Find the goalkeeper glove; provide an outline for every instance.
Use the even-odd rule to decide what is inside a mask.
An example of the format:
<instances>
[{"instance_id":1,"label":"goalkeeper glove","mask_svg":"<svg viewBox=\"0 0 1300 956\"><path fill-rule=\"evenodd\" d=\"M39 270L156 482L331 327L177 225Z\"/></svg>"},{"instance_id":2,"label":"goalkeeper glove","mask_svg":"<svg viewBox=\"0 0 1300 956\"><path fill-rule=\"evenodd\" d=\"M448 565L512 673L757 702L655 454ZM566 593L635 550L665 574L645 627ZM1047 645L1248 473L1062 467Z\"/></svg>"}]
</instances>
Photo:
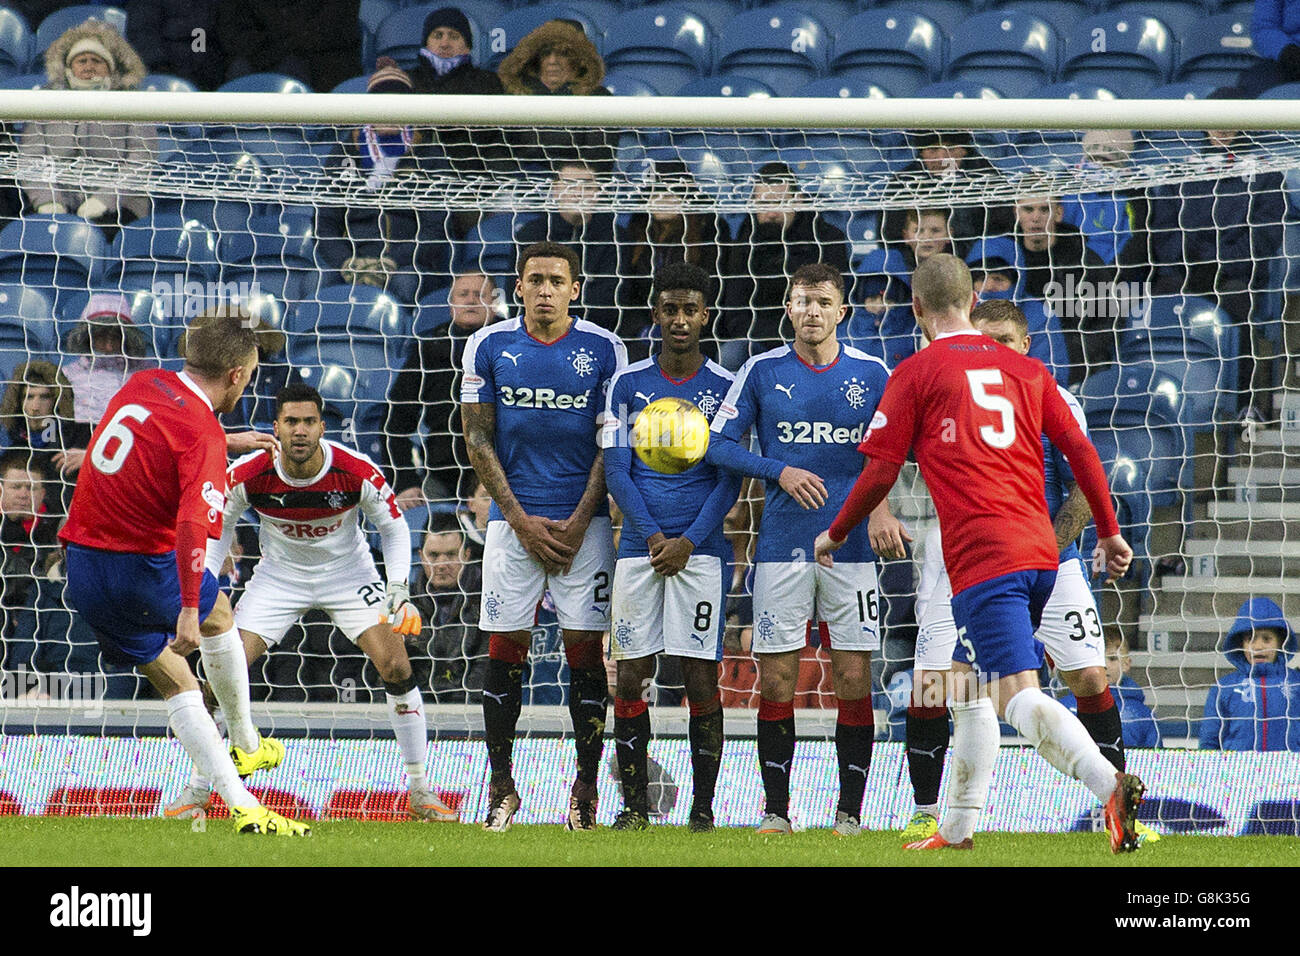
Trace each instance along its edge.
<instances>
[{"instance_id":1,"label":"goalkeeper glove","mask_svg":"<svg viewBox=\"0 0 1300 956\"><path fill-rule=\"evenodd\" d=\"M422 620L419 612L409 599L409 586L404 582L392 582L387 585L385 605L380 617L380 623L390 623L394 631L399 635L412 636L419 634L422 628Z\"/></svg>"}]
</instances>

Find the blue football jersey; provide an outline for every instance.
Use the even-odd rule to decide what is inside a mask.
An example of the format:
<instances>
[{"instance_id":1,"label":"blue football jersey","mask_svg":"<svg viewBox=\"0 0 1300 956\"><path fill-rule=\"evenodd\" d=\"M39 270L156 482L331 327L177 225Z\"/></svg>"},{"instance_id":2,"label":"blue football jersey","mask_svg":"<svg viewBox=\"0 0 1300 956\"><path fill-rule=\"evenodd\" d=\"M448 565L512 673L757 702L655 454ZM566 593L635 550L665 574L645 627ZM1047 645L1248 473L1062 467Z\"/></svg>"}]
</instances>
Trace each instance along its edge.
<instances>
[{"instance_id":1,"label":"blue football jersey","mask_svg":"<svg viewBox=\"0 0 1300 956\"><path fill-rule=\"evenodd\" d=\"M628 435L640 411L657 399L673 397L691 401L712 422L735 379L733 375L715 362L707 360L695 375L680 382L670 378L663 372L655 358L634 363L615 375L608 394L602 440L603 448L630 448ZM670 538L684 535L701 514L701 509L724 478L719 469L703 461L679 474L664 474L649 468L633 452L630 456L630 475L646 509L660 530ZM697 546L695 552L730 559L733 553L723 534L722 519L735 501L734 493L705 537ZM620 558L649 555L645 539L625 525L617 551ZM614 494L625 514L631 510Z\"/></svg>"},{"instance_id":2,"label":"blue football jersey","mask_svg":"<svg viewBox=\"0 0 1300 956\"><path fill-rule=\"evenodd\" d=\"M822 478L828 494L828 502L819 509L805 510L773 481L766 483L766 499L756 553L757 561L812 561L815 536L828 528L861 471L865 460L858 449L890 375L884 362L857 349L842 345L837 359L825 368L815 368L802 361L790 346L782 346L751 358L742 368L712 424L712 431L739 443L753 425L762 456L810 471ZM835 559L851 562L875 561L864 522L851 533Z\"/></svg>"},{"instance_id":3,"label":"blue football jersey","mask_svg":"<svg viewBox=\"0 0 1300 956\"><path fill-rule=\"evenodd\" d=\"M1068 461L1059 449L1054 446L1045 435L1041 439L1044 451L1045 495L1050 517L1054 522L1058 512L1068 497L1074 476ZM1084 434L1088 433L1084 413L1074 395L1058 385L1058 391L1067 404ZM1061 561L1080 558L1076 542L1071 542L1067 548L1061 552Z\"/></svg>"},{"instance_id":4,"label":"blue football jersey","mask_svg":"<svg viewBox=\"0 0 1300 956\"><path fill-rule=\"evenodd\" d=\"M495 447L511 489L527 513L562 520L570 516L584 494L598 448L598 426L609 384L615 373L626 365L626 350L619 337L586 320L574 320L569 331L553 343L544 343L529 335L519 318L486 326L470 336L465 349L461 402L496 405ZM503 517L494 501L489 518ZM602 502L595 514L608 514L607 506Z\"/></svg>"}]
</instances>

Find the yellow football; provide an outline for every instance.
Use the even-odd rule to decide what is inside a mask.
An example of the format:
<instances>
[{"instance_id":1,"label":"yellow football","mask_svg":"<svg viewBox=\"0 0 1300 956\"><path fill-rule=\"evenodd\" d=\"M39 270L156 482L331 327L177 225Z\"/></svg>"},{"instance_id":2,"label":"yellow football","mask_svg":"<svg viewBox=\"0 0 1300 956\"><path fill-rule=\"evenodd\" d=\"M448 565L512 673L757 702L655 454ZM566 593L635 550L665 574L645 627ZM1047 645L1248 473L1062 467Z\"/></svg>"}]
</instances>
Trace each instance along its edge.
<instances>
[{"instance_id":1,"label":"yellow football","mask_svg":"<svg viewBox=\"0 0 1300 956\"><path fill-rule=\"evenodd\" d=\"M709 444L710 425L704 413L692 402L680 398L666 397L651 402L637 415L631 431L631 442L636 455L650 468L661 473L676 474L687 470L703 459Z\"/></svg>"}]
</instances>

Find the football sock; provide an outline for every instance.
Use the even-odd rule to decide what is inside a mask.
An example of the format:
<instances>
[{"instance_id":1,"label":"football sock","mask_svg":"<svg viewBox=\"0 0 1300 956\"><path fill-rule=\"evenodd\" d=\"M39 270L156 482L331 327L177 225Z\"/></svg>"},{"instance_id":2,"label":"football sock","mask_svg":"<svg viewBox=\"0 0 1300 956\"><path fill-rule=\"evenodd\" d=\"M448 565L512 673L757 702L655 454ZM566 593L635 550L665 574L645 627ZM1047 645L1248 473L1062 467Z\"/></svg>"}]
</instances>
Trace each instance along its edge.
<instances>
[{"instance_id":1,"label":"football sock","mask_svg":"<svg viewBox=\"0 0 1300 956\"><path fill-rule=\"evenodd\" d=\"M1115 790L1115 768L1102 755L1077 718L1058 701L1035 688L1026 688L1015 695L1006 705L1005 716L1008 723L1033 744L1043 758L1063 773L1081 781L1104 804Z\"/></svg>"},{"instance_id":2,"label":"football sock","mask_svg":"<svg viewBox=\"0 0 1300 956\"><path fill-rule=\"evenodd\" d=\"M985 805L1000 743L999 723L991 700L983 697L971 702L953 702L951 709L953 718L952 753L953 772L947 804L939 832L948 843L958 843L973 836Z\"/></svg>"},{"instance_id":3,"label":"football sock","mask_svg":"<svg viewBox=\"0 0 1300 956\"><path fill-rule=\"evenodd\" d=\"M386 684L386 698L390 722L397 740L408 777L408 784L411 788L422 787L426 784L427 728L420 691L413 686L401 693L394 693L401 688L399 684ZM414 684L414 677L400 684Z\"/></svg>"},{"instance_id":4,"label":"football sock","mask_svg":"<svg viewBox=\"0 0 1300 956\"><path fill-rule=\"evenodd\" d=\"M835 745L839 769L840 794L837 809L859 819L871 759L874 734L874 716L870 696L856 700L837 699L838 714L835 732Z\"/></svg>"},{"instance_id":5,"label":"football sock","mask_svg":"<svg viewBox=\"0 0 1300 956\"><path fill-rule=\"evenodd\" d=\"M791 765L795 749L795 724L792 701L774 702L761 697L758 711L757 746L759 764L766 797L765 811L789 819L789 786Z\"/></svg>"},{"instance_id":6,"label":"football sock","mask_svg":"<svg viewBox=\"0 0 1300 956\"><path fill-rule=\"evenodd\" d=\"M203 790L211 790L212 786L211 781L201 773L196 764L191 773L189 781L187 785L192 788Z\"/></svg>"},{"instance_id":7,"label":"football sock","mask_svg":"<svg viewBox=\"0 0 1300 956\"><path fill-rule=\"evenodd\" d=\"M934 813L931 808L938 806L940 788L949 740L949 716L945 707L921 707L909 704L906 721L906 735L908 767L917 810Z\"/></svg>"},{"instance_id":8,"label":"football sock","mask_svg":"<svg viewBox=\"0 0 1300 956\"><path fill-rule=\"evenodd\" d=\"M482 697L486 743L493 780L507 780L511 777L513 744L521 708L523 666L528 654L528 648L500 635L492 634L489 641L489 660L486 670Z\"/></svg>"},{"instance_id":9,"label":"football sock","mask_svg":"<svg viewBox=\"0 0 1300 956\"><path fill-rule=\"evenodd\" d=\"M648 816L648 762L647 751L651 728L647 702L638 698L634 700L616 700L614 705L615 717L614 735L617 761L625 808Z\"/></svg>"},{"instance_id":10,"label":"football sock","mask_svg":"<svg viewBox=\"0 0 1300 956\"><path fill-rule=\"evenodd\" d=\"M600 641L584 641L566 645L565 650L570 670L570 686L569 709L574 729L577 761L577 781L594 787L597 781L602 750L607 708L608 686Z\"/></svg>"},{"instance_id":11,"label":"football sock","mask_svg":"<svg viewBox=\"0 0 1300 956\"><path fill-rule=\"evenodd\" d=\"M724 739L723 715L719 697L715 696L711 701L701 707L691 704L688 733L693 775L693 791L692 812L701 812L712 816L712 807L716 784L719 773ZM700 712L706 708L712 708L706 712Z\"/></svg>"},{"instance_id":12,"label":"football sock","mask_svg":"<svg viewBox=\"0 0 1300 956\"><path fill-rule=\"evenodd\" d=\"M245 787L240 779L211 718L204 707L200 691L195 690L178 693L166 701L169 724L199 773L212 780L218 792L229 808L255 806L259 802Z\"/></svg>"},{"instance_id":13,"label":"football sock","mask_svg":"<svg viewBox=\"0 0 1300 956\"><path fill-rule=\"evenodd\" d=\"M202 637L200 641L201 656L207 680L223 711L231 744L248 753L255 751L260 744L260 736L251 719L250 688L247 657L238 629L233 627L222 634Z\"/></svg>"},{"instance_id":14,"label":"football sock","mask_svg":"<svg viewBox=\"0 0 1300 956\"><path fill-rule=\"evenodd\" d=\"M1126 764L1120 713L1108 686L1101 694L1077 699L1078 718L1103 755L1120 772L1124 772Z\"/></svg>"}]
</instances>

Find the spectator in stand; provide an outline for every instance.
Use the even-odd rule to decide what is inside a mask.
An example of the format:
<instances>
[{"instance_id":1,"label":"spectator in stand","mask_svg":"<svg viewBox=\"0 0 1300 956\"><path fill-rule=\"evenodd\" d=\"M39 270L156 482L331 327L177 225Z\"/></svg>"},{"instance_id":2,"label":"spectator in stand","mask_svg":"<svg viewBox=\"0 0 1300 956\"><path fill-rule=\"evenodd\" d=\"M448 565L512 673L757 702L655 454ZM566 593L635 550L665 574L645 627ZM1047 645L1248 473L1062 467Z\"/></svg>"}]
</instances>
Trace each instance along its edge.
<instances>
[{"instance_id":1,"label":"spectator in stand","mask_svg":"<svg viewBox=\"0 0 1300 956\"><path fill-rule=\"evenodd\" d=\"M321 205L317 210L318 253L324 262L339 273L343 281L380 287L408 305L429 293L448 270L449 257L442 213L395 206L384 200L384 192L399 184L406 177L430 170L434 152L423 131L408 127L368 125L347 130L326 163L326 174L342 187L358 191L363 199L354 205ZM367 87L367 93L412 93L412 79L390 58L381 57Z\"/></svg>"},{"instance_id":2,"label":"spectator in stand","mask_svg":"<svg viewBox=\"0 0 1300 956\"><path fill-rule=\"evenodd\" d=\"M821 261L845 275L845 288L851 288L846 235L814 211L793 208L806 200L791 169L785 162L769 162L758 170L752 200L755 210L742 224L734 242L721 253L723 313L716 327L722 364L735 371L748 357L789 341L794 333L784 316L788 279L800 266Z\"/></svg>"},{"instance_id":3,"label":"spectator in stand","mask_svg":"<svg viewBox=\"0 0 1300 956\"><path fill-rule=\"evenodd\" d=\"M45 576L46 565L58 555L57 522L45 505L45 489L42 473L30 464L28 454L20 450L11 450L0 456L0 623L0 635L7 641L12 637L18 611L27 605L38 577ZM3 667L11 669L28 661L5 661Z\"/></svg>"},{"instance_id":4,"label":"spectator in stand","mask_svg":"<svg viewBox=\"0 0 1300 956\"><path fill-rule=\"evenodd\" d=\"M59 369L49 362L34 360L18 365L0 403L0 424L10 448L28 451L28 462L40 472L48 490L62 489L62 494L50 495L51 510L63 515L71 495L74 477L82 464L91 434L90 424L75 421L72 385Z\"/></svg>"},{"instance_id":5,"label":"spectator in stand","mask_svg":"<svg viewBox=\"0 0 1300 956\"><path fill-rule=\"evenodd\" d=\"M617 298L620 270L620 255L615 232L614 213L593 211L594 201L601 191L596 165L582 160L567 160L557 165L551 187L551 198L556 208L544 216L524 222L514 233L519 252L536 242L549 241L563 243L578 252L581 262L580 310L573 313L612 331L617 328L619 320Z\"/></svg>"},{"instance_id":6,"label":"spectator in stand","mask_svg":"<svg viewBox=\"0 0 1300 956\"><path fill-rule=\"evenodd\" d=\"M938 194L946 187L956 184L959 178L970 175L997 176L997 170L978 150L969 132L946 130L910 134L908 138L915 152L914 161L890 179L887 189L891 193L904 194L918 205L932 206L950 204L951 198ZM964 255L970 244L978 238L1011 233L1015 216L1009 207L998 204L950 207L949 233L958 255ZM883 240L896 245L901 239L906 220L906 210L885 210L882 216L880 233ZM934 199L925 203L926 195L933 195Z\"/></svg>"},{"instance_id":7,"label":"spectator in stand","mask_svg":"<svg viewBox=\"0 0 1300 956\"><path fill-rule=\"evenodd\" d=\"M1129 645L1123 635L1115 631L1108 631L1105 638L1107 679L1113 697L1119 706L1123 731L1123 743L1126 748L1156 748L1163 746L1157 721L1150 708L1146 705L1142 689L1129 675L1131 664ZM1061 702L1073 712L1077 712L1077 702L1073 694L1067 693Z\"/></svg>"},{"instance_id":8,"label":"spectator in stand","mask_svg":"<svg viewBox=\"0 0 1300 956\"><path fill-rule=\"evenodd\" d=\"M397 374L389 395L389 414L384 428L398 505L405 511L428 500L455 499L465 474L472 473L462 434L458 402L463 350L471 334L503 315L502 297L492 278L472 270L456 276L448 293L451 320L422 337L403 369ZM426 432L423 442L422 471L416 460L415 447L422 421Z\"/></svg>"},{"instance_id":9,"label":"spectator in stand","mask_svg":"<svg viewBox=\"0 0 1300 956\"><path fill-rule=\"evenodd\" d=\"M1148 264L1148 257L1145 230L1148 214L1147 199L1141 190L1127 190L1118 192L1087 193L1062 196L1061 203L1063 221L1079 229L1089 249L1105 264L1117 266L1121 274ZM1087 130L1082 137L1084 160L1081 166L1084 171L1124 170L1131 166L1131 156L1134 146L1133 134L1127 130Z\"/></svg>"},{"instance_id":10,"label":"spectator in stand","mask_svg":"<svg viewBox=\"0 0 1300 956\"><path fill-rule=\"evenodd\" d=\"M61 371L73 388L74 421L97 425L113 396L133 373L158 364L146 357L148 350L145 337L132 321L130 299L118 293L94 293L89 297L78 324L68 336L66 350L76 356L62 366Z\"/></svg>"},{"instance_id":11,"label":"spectator in stand","mask_svg":"<svg viewBox=\"0 0 1300 956\"><path fill-rule=\"evenodd\" d=\"M683 162L672 160L655 163L646 185L646 211L634 213L618 234L621 263L618 297L620 316L617 332L629 346L629 362L640 360L649 354L651 339L658 335L650 314L651 276L668 263L685 261L700 267L711 276L717 276L719 222L716 214L692 211L692 205L706 201ZM718 295L715 288L708 301L711 308Z\"/></svg>"},{"instance_id":12,"label":"spectator in stand","mask_svg":"<svg viewBox=\"0 0 1300 956\"><path fill-rule=\"evenodd\" d=\"M302 81L318 92L328 92L340 83L362 73L361 51L360 0L223 0L217 6L217 39L226 57L226 81L253 73L268 72L289 75Z\"/></svg>"},{"instance_id":13,"label":"spectator in stand","mask_svg":"<svg viewBox=\"0 0 1300 956\"><path fill-rule=\"evenodd\" d=\"M1244 70L1238 77L1236 94L1241 98L1252 99L1279 85L1300 81L1300 3L1295 0L1255 0L1251 24L1251 38L1254 53L1263 59Z\"/></svg>"},{"instance_id":14,"label":"spectator in stand","mask_svg":"<svg viewBox=\"0 0 1300 956\"><path fill-rule=\"evenodd\" d=\"M522 39L500 64L498 74L507 94L544 96L565 95L612 95L601 83L605 73L604 64L595 46L578 25L570 21L552 20L538 27ZM529 166L547 168L559 161L581 159L604 172L613 167L616 133L602 130L559 130L518 130L509 135L516 161Z\"/></svg>"},{"instance_id":15,"label":"spectator in stand","mask_svg":"<svg viewBox=\"0 0 1300 956\"><path fill-rule=\"evenodd\" d=\"M420 687L426 698L439 703L476 703L480 701L488 655L488 636L477 628L481 585L480 565L471 563L464 532L455 515L443 514L435 517L423 540L420 552L420 568L410 597L425 621L425 628L420 634L407 638L407 645Z\"/></svg>"},{"instance_id":16,"label":"spectator in stand","mask_svg":"<svg viewBox=\"0 0 1300 956\"><path fill-rule=\"evenodd\" d=\"M174 75L189 81L201 90L213 91L224 82L226 64L216 31L218 0L127 0L123 5L127 15L127 38L141 54L149 73Z\"/></svg>"},{"instance_id":17,"label":"spectator in stand","mask_svg":"<svg viewBox=\"0 0 1300 956\"><path fill-rule=\"evenodd\" d=\"M147 164L157 157L156 129L150 124L98 120L86 121L57 120L28 122L24 128L19 149L20 157L31 163L48 162L59 168L77 160L105 163ZM83 91L136 89L147 72L137 52L112 26L97 20L89 20L64 32L45 52L46 89ZM91 193L33 173L20 178L30 210L40 213L72 213L100 226L110 239L120 225L150 214L151 202L146 194L121 193L109 186Z\"/></svg>"},{"instance_id":18,"label":"spectator in stand","mask_svg":"<svg viewBox=\"0 0 1300 956\"><path fill-rule=\"evenodd\" d=\"M1220 678L1207 697L1199 732L1200 748L1243 751L1300 751L1300 676L1287 665L1297 650L1297 638L1279 606L1268 598L1256 597L1244 602L1223 642L1225 656L1235 669L1235 673Z\"/></svg>"},{"instance_id":19,"label":"spectator in stand","mask_svg":"<svg viewBox=\"0 0 1300 956\"><path fill-rule=\"evenodd\" d=\"M423 45L411 77L416 93L445 94L499 95L505 92L498 74L474 66L472 60L473 32L468 18L457 7L444 7L430 12L423 24ZM435 128L430 130L433 141L440 145L447 160L461 175L509 171L509 151L504 134L499 128ZM477 209L451 214L457 238L462 238L479 219Z\"/></svg>"}]
</instances>

